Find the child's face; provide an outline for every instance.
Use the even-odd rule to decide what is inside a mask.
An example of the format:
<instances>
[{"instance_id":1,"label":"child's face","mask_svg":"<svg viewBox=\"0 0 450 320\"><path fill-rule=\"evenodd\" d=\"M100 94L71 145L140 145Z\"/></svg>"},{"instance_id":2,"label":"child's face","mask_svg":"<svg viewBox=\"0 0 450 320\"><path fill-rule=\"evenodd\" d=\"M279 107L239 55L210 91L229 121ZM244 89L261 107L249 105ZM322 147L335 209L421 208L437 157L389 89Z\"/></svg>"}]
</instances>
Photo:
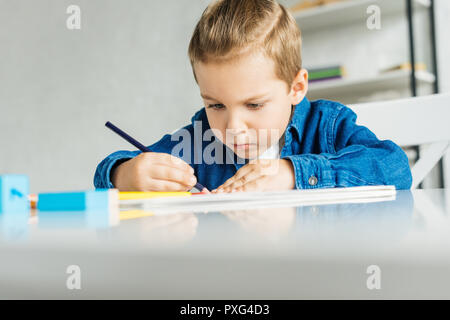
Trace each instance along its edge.
<instances>
[{"instance_id":1,"label":"child's face","mask_svg":"<svg viewBox=\"0 0 450 320\"><path fill-rule=\"evenodd\" d=\"M287 84L276 76L274 62L261 53L246 54L232 61L220 62L197 63L194 67L210 126L217 137L240 157L250 159L255 158L280 139L289 123L291 112L291 106L299 103L306 96L307 86L307 72L303 69L299 72L288 92Z\"/></svg>"}]
</instances>

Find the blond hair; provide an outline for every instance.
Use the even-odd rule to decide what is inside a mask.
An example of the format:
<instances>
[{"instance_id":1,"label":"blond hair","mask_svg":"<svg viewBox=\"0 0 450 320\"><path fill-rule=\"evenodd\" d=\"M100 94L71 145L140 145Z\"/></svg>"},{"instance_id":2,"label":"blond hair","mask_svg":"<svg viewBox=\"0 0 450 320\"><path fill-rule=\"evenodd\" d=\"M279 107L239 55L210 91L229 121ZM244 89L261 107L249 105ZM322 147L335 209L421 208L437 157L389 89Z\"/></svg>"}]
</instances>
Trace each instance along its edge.
<instances>
[{"instance_id":1,"label":"blond hair","mask_svg":"<svg viewBox=\"0 0 450 320\"><path fill-rule=\"evenodd\" d=\"M210 61L227 61L247 52L260 50L275 62L275 72L278 78L286 82L289 89L295 77L302 67L301 54L301 35L300 30L294 18L285 8L274 0L220 0L212 3L206 8L195 28L189 46L188 53L195 77L194 64L198 62L206 63Z\"/></svg>"}]
</instances>

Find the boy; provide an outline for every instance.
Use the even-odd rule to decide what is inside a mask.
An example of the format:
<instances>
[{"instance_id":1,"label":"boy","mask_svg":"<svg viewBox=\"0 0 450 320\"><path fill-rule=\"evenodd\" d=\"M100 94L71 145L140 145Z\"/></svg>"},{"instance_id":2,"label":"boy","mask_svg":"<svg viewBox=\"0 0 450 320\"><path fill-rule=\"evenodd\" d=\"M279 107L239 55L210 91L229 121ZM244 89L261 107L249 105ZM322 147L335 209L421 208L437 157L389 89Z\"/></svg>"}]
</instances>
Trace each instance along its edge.
<instances>
[{"instance_id":1,"label":"boy","mask_svg":"<svg viewBox=\"0 0 450 320\"><path fill-rule=\"evenodd\" d=\"M122 191L132 190L149 191L189 191L197 181L213 192L260 191L369 185L394 185L399 189L410 188L412 180L407 158L404 152L391 141L380 141L369 129L355 124L356 116L350 109L337 102L321 100L311 102L305 97L308 87L308 73L301 65L301 34L296 22L286 9L273 0L221 0L213 3L206 9L196 27L189 45L189 57L205 106L193 116L191 124L171 135L166 135L149 148L155 152L146 153L125 151L114 152L97 166L94 183L97 188L117 188Z\"/></svg>"}]
</instances>

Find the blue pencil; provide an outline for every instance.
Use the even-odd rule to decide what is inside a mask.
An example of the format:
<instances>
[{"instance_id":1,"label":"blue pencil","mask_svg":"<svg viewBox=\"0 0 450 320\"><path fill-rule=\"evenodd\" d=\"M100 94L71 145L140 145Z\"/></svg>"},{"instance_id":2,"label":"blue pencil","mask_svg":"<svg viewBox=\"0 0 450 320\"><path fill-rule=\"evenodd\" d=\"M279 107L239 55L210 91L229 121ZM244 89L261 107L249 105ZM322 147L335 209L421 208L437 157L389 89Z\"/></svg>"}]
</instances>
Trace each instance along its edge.
<instances>
[{"instance_id":1,"label":"blue pencil","mask_svg":"<svg viewBox=\"0 0 450 320\"><path fill-rule=\"evenodd\" d=\"M108 122L105 123L106 128L107 127L123 138L130 143L143 152L152 152L149 148L145 146L123 131L108 121ZM199 183L196 183L194 187L200 191L204 191L202 190L206 188Z\"/></svg>"}]
</instances>

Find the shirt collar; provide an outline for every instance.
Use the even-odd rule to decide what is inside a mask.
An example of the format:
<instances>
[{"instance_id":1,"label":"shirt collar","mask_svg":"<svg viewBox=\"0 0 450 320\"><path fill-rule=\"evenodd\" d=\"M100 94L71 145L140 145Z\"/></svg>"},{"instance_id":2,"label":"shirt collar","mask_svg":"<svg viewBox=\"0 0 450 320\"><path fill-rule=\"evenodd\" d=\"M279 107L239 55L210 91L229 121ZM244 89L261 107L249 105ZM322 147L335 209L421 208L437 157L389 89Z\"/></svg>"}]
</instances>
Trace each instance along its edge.
<instances>
[{"instance_id":1,"label":"shirt collar","mask_svg":"<svg viewBox=\"0 0 450 320\"><path fill-rule=\"evenodd\" d=\"M306 121L310 108L310 102L305 96L302 101L294 107L293 114L285 132L285 143L281 152L281 158L292 153L292 143L295 138L297 144L301 142Z\"/></svg>"},{"instance_id":2,"label":"shirt collar","mask_svg":"<svg viewBox=\"0 0 450 320\"><path fill-rule=\"evenodd\" d=\"M288 126L286 130L288 132L292 131L289 129L293 128L295 130L298 137L301 138L301 134L303 131L305 125L306 119L310 109L310 103L309 101L305 96L302 101L298 104L296 105L294 109L294 113Z\"/></svg>"}]
</instances>

